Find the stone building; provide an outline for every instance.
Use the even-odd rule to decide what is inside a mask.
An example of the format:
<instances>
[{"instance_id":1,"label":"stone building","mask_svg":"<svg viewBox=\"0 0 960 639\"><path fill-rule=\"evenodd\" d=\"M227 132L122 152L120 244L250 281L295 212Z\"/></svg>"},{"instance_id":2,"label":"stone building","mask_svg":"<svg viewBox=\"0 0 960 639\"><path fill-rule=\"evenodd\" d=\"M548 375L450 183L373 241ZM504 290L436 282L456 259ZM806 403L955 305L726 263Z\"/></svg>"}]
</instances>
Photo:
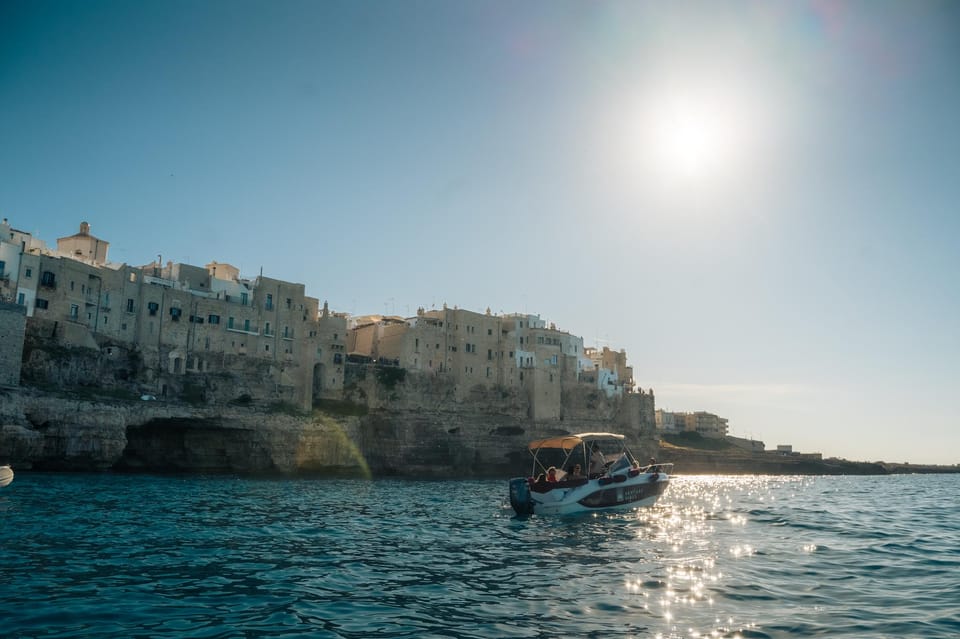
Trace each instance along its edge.
<instances>
[{"instance_id":1,"label":"stone building","mask_svg":"<svg viewBox=\"0 0 960 639\"><path fill-rule=\"evenodd\" d=\"M4 301L24 304L17 301L17 284L20 272L21 256L25 254L36 254L46 249L44 243L29 233L12 228L5 217L0 223L0 301Z\"/></svg>"},{"instance_id":2,"label":"stone building","mask_svg":"<svg viewBox=\"0 0 960 639\"><path fill-rule=\"evenodd\" d=\"M528 400L532 417L537 421L562 417L564 393L572 391L575 387L600 388L609 396L622 394L624 388L632 388L632 369L626 366L626 352L615 353L606 348L596 362L591 359L581 337L559 330L536 315L522 314L494 315L488 309L485 314L446 306L440 310L418 309L417 316L408 318L372 316L352 318L347 351L355 361L400 366L413 373L440 376L451 382L457 397L465 399L476 387L514 389ZM612 366L613 370L601 369L604 365ZM612 379L617 380L616 385L607 383Z\"/></svg>"},{"instance_id":3,"label":"stone building","mask_svg":"<svg viewBox=\"0 0 960 639\"><path fill-rule=\"evenodd\" d=\"M57 251L63 255L68 255L76 259L87 261L93 264L106 264L109 243L90 234L90 225L84 221L80 225L78 234L57 239Z\"/></svg>"},{"instance_id":4,"label":"stone building","mask_svg":"<svg viewBox=\"0 0 960 639\"><path fill-rule=\"evenodd\" d=\"M313 396L319 399L338 399L343 389L348 337L347 319L345 315L332 313L325 301L317 323L316 353L313 374Z\"/></svg>"},{"instance_id":5,"label":"stone building","mask_svg":"<svg viewBox=\"0 0 960 639\"><path fill-rule=\"evenodd\" d=\"M669 412L657 409L655 416L655 422L658 430L666 433L695 432L705 437L718 438L726 438L728 431L728 419L720 417L714 414L705 411L687 412Z\"/></svg>"},{"instance_id":6,"label":"stone building","mask_svg":"<svg viewBox=\"0 0 960 639\"><path fill-rule=\"evenodd\" d=\"M591 348L586 349L586 356L593 364L596 374L596 380L597 387L604 391L608 396L621 396L625 391L630 392L634 384L632 367L627 365L627 356L625 350L614 351L605 346L601 349Z\"/></svg>"},{"instance_id":7,"label":"stone building","mask_svg":"<svg viewBox=\"0 0 960 639\"><path fill-rule=\"evenodd\" d=\"M304 285L267 277L242 279L234 266L212 262L205 267L158 261L140 267L108 262L108 242L90 235L88 224L82 223L78 234L58 239L58 251L50 251L21 232L19 238L5 220L0 230L8 291L30 320L45 324L43 334L67 346L94 349L117 356L125 350L138 352L146 376L143 390L163 395L168 385L183 382L183 375L244 372L251 381L244 392L309 406L312 400L315 366L323 351L317 299L305 295ZM333 342L346 337L345 322L328 316L323 320ZM322 386L325 390L342 386L342 371ZM16 264L17 271L7 270L6 264Z\"/></svg>"}]
</instances>

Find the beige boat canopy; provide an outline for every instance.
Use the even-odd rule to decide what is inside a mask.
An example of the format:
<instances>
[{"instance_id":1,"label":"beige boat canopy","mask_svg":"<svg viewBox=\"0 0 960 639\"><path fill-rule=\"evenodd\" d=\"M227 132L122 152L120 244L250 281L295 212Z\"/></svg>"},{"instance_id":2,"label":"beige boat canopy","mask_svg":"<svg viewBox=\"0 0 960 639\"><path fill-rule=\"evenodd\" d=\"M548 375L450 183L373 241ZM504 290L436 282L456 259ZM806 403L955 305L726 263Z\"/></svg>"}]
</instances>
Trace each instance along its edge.
<instances>
[{"instance_id":1,"label":"beige boat canopy","mask_svg":"<svg viewBox=\"0 0 960 639\"><path fill-rule=\"evenodd\" d=\"M610 433L582 433L580 434L558 436L534 441L529 444L528 449L533 451L545 448L550 449L562 449L566 451L570 451L585 442L597 440L622 440L626 437L620 434Z\"/></svg>"}]
</instances>

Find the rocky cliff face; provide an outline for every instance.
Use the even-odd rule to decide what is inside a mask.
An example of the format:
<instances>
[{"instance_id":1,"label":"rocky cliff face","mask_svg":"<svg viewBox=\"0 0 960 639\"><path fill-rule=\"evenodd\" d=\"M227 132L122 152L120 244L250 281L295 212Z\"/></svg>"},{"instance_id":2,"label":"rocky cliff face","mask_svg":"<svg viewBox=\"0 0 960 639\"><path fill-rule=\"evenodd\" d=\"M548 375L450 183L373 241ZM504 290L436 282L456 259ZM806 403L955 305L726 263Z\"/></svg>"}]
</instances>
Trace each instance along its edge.
<instances>
[{"instance_id":1,"label":"rocky cliff face","mask_svg":"<svg viewBox=\"0 0 960 639\"><path fill-rule=\"evenodd\" d=\"M529 440L564 433L610 430L628 435L635 453L644 456L655 450L656 440L645 423L647 411L652 419L652 396L646 403L640 395L614 402L587 390L581 399L570 396L559 419L545 422L530 420L525 402L517 393L495 388L458 394L436 380L418 378L386 384L372 376L351 388L353 414L336 416L319 411L307 416L287 414L259 406L195 406L159 401L84 400L27 390L0 392L0 463L9 462L16 467L46 470L120 470L124 471L301 474L330 474L360 476L451 477L478 476L501 477L529 472L530 457L525 448Z\"/></svg>"}]
</instances>

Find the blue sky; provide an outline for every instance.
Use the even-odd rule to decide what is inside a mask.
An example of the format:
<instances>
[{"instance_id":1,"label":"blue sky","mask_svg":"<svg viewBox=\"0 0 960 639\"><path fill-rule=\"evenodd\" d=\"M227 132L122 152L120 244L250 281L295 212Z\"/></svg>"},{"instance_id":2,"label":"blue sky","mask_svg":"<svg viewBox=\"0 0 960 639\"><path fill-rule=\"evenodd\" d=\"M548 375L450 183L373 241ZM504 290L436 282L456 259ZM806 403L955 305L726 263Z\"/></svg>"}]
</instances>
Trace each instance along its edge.
<instances>
[{"instance_id":1,"label":"blue sky","mask_svg":"<svg viewBox=\"0 0 960 639\"><path fill-rule=\"evenodd\" d=\"M708 411L728 417L733 433L852 459L960 463L960 422L953 398L960 378L960 285L960 160L960 5L950 2L449 2L444 0L361 2L228 1L0 2L0 215L51 244L88 220L94 234L111 242L111 260L144 265L157 257L200 265L215 260L305 284L309 294L344 312L414 314L418 306L535 313L595 345L626 349L640 386L654 389L660 408Z\"/></svg>"}]
</instances>

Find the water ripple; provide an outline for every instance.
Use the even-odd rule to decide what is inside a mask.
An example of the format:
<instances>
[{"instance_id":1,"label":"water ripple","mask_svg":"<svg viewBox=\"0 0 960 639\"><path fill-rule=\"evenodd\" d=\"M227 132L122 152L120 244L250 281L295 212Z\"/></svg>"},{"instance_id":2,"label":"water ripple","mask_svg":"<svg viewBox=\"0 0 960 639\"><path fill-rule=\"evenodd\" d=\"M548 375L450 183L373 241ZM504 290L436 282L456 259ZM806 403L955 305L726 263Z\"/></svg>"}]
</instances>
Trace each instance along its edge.
<instances>
[{"instance_id":1,"label":"water ripple","mask_svg":"<svg viewBox=\"0 0 960 639\"><path fill-rule=\"evenodd\" d=\"M17 481L0 494L0 617L5 637L532 637L774 638L779 637L954 637L960 634L960 615L952 605L960 596L954 575L960 564L960 514L942 504L951 503L960 485L957 476L837 478L787 477L679 477L657 507L628 513L559 518L515 518L505 502L506 482L298 481L18 473Z\"/></svg>"}]
</instances>

